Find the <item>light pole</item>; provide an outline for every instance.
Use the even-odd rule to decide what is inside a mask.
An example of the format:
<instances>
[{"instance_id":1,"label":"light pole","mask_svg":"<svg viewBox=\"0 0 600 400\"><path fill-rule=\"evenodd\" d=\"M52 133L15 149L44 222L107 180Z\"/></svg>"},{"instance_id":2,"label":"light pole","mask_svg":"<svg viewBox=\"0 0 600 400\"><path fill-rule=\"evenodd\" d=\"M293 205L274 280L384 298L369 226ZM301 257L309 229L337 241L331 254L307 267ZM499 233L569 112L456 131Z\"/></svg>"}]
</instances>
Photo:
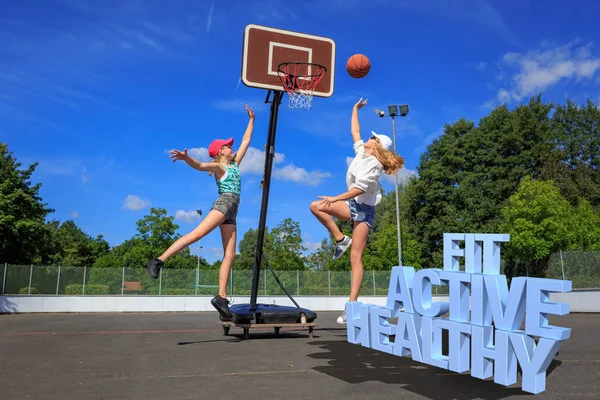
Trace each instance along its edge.
<instances>
[{"instance_id":1,"label":"light pole","mask_svg":"<svg viewBox=\"0 0 600 400\"><path fill-rule=\"evenodd\" d=\"M408 105L388 105L388 115L392 120L392 131L394 151L396 151L396 142L395 121L395 117L398 115L404 117L408 114L409 110ZM403 265L402 257L401 236L400 216L399 209L399 197L398 188L399 184L398 179L398 175L396 172L395 177L396 208L397 228L398 252L399 263L399 267ZM375 113L381 118L386 117L385 112L376 108Z\"/></svg>"}]
</instances>

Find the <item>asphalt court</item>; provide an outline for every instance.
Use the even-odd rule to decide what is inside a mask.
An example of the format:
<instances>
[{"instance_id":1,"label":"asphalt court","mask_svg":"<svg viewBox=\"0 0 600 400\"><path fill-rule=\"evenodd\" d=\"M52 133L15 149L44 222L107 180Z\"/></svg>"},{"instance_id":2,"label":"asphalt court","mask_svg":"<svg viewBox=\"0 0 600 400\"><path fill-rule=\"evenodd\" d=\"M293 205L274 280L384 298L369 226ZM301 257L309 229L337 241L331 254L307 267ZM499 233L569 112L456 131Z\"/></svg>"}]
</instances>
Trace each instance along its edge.
<instances>
[{"instance_id":1,"label":"asphalt court","mask_svg":"<svg viewBox=\"0 0 600 400\"><path fill-rule=\"evenodd\" d=\"M398 357L347 343L345 327L334 322L339 313L319 311L313 339L308 338L308 329L282 329L277 337L272 329L252 329L248 340L242 340L242 329L233 327L226 337L215 312L187 313L60 314L30 314L0 315L0 399L264 399L450 399L589 399L598 397L600 377L600 314L574 314L550 319L552 324L572 328L572 334L548 369L546 392L534 396L520 390L520 384L506 388L493 383L414 362L406 357Z\"/></svg>"}]
</instances>

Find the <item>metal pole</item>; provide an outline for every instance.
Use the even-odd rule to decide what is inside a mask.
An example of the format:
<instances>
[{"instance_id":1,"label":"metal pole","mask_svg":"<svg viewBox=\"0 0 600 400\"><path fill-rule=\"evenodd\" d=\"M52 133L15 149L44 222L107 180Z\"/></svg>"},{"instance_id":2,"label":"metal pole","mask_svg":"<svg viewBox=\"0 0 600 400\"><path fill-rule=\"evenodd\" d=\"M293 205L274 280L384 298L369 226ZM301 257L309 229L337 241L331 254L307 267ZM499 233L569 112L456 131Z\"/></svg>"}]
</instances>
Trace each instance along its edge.
<instances>
[{"instance_id":1,"label":"metal pole","mask_svg":"<svg viewBox=\"0 0 600 400\"><path fill-rule=\"evenodd\" d=\"M562 272L562 279L565 280L565 276L564 265L563 261L562 250L560 250L560 256Z\"/></svg>"},{"instance_id":2,"label":"metal pole","mask_svg":"<svg viewBox=\"0 0 600 400\"><path fill-rule=\"evenodd\" d=\"M86 276L87 270L87 266L84 266L83 284L82 287L82 295L85 295Z\"/></svg>"},{"instance_id":3,"label":"metal pole","mask_svg":"<svg viewBox=\"0 0 600 400\"><path fill-rule=\"evenodd\" d=\"M5 291L6 282L7 276L7 262L5 262L4 271L3 280L2 291L2 295L4 295Z\"/></svg>"},{"instance_id":4,"label":"metal pole","mask_svg":"<svg viewBox=\"0 0 600 400\"><path fill-rule=\"evenodd\" d=\"M161 295L162 283L162 273L163 269L161 268L159 272L159 288L158 293L159 297Z\"/></svg>"},{"instance_id":5,"label":"metal pole","mask_svg":"<svg viewBox=\"0 0 600 400\"><path fill-rule=\"evenodd\" d=\"M195 293L196 297L198 294L199 277L199 264L196 271L196 278Z\"/></svg>"},{"instance_id":6,"label":"metal pole","mask_svg":"<svg viewBox=\"0 0 600 400\"><path fill-rule=\"evenodd\" d=\"M375 274L375 270L372 270L373 280L373 292L374 296L376 295L376 291Z\"/></svg>"},{"instance_id":7,"label":"metal pole","mask_svg":"<svg viewBox=\"0 0 600 400\"><path fill-rule=\"evenodd\" d=\"M396 207L397 229L398 251L399 264L397 265L401 266L403 265L402 258L401 233L400 219L399 206L399 196L398 189L399 185L398 178L398 172L395 175L395 195ZM392 130L394 150L396 153L396 137L395 122L395 118L396 117L392 116Z\"/></svg>"},{"instance_id":8,"label":"metal pole","mask_svg":"<svg viewBox=\"0 0 600 400\"><path fill-rule=\"evenodd\" d=\"M279 106L283 95L283 91L274 91L273 97L271 101L269 127L265 154L264 181L261 206L261 210L257 235L257 245L253 267L252 286L250 304L251 302L251 310L255 310L257 300L259 275L260 267L263 255L263 247L265 231L272 170L273 160L275 156L275 141ZM269 90L265 102L269 102L270 92Z\"/></svg>"},{"instance_id":9,"label":"metal pole","mask_svg":"<svg viewBox=\"0 0 600 400\"><path fill-rule=\"evenodd\" d=\"M61 269L61 265L58 266L57 280L56 291L56 295L60 294L59 293L60 276Z\"/></svg>"},{"instance_id":10,"label":"metal pole","mask_svg":"<svg viewBox=\"0 0 600 400\"><path fill-rule=\"evenodd\" d=\"M31 290L32 275L33 269L33 264L31 264L30 269L29 285L28 290L28 295L30 294Z\"/></svg>"},{"instance_id":11,"label":"metal pole","mask_svg":"<svg viewBox=\"0 0 600 400\"><path fill-rule=\"evenodd\" d=\"M125 266L123 266L122 271L122 280L121 291L121 295L125 294L124 293L124 284L125 280L124 282L125 276Z\"/></svg>"}]
</instances>

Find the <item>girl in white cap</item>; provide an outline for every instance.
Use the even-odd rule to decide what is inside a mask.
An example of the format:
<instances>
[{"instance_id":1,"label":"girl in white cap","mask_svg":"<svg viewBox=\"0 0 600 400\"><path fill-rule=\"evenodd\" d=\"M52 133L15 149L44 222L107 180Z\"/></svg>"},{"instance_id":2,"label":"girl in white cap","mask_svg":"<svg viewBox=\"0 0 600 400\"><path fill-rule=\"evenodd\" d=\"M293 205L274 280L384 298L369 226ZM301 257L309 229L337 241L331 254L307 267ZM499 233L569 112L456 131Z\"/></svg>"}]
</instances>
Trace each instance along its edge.
<instances>
[{"instance_id":1,"label":"girl in white cap","mask_svg":"<svg viewBox=\"0 0 600 400\"><path fill-rule=\"evenodd\" d=\"M184 151L174 150L170 152L173 162L180 160L184 161L193 168L215 175L219 196L213 204L211 210L201 223L191 232L183 236L176 241L159 257L148 261L147 268L149 274L156 279L165 261L183 249L198 241L219 226L221 231L224 254L219 273L219 293L210 301L220 314L223 320L230 320L232 316L226 296L227 283L235 255L236 239L236 220L241 190L241 180L239 172L239 166L249 146L252 137L254 125L254 111L246 105L249 121L240 146L237 152L232 150L233 138L215 140L208 146L208 155L213 158L213 162L203 163L189 156L186 148Z\"/></svg>"},{"instance_id":2,"label":"girl in white cap","mask_svg":"<svg viewBox=\"0 0 600 400\"><path fill-rule=\"evenodd\" d=\"M348 169L346 177L347 191L336 196L317 196L323 200L311 202L310 210L332 235L336 241L336 247L333 259L337 259L351 246L350 258L352 269L352 281L349 301L353 302L357 300L363 277L363 268L362 259L369 232L373 228L375 216L375 207L381 200L381 195L379 181L382 171L391 176L404 166L404 159L391 150L392 140L387 136L372 132L372 136L365 142L361 139L358 112L367 102L361 99L353 106L351 121L351 131L354 144L355 156ZM353 222L353 234L351 238L343 234L337 226L332 217ZM345 310L336 321L342 324L346 323L346 315Z\"/></svg>"}]
</instances>

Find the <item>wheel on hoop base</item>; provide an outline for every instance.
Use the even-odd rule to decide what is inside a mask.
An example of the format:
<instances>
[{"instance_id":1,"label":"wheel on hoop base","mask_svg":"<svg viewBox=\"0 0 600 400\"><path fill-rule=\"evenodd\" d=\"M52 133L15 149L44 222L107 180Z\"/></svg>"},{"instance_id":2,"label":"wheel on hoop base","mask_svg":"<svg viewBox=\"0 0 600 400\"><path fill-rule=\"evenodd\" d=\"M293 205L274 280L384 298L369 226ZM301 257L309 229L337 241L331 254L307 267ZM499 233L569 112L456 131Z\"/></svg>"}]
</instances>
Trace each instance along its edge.
<instances>
[{"instance_id":1,"label":"wheel on hoop base","mask_svg":"<svg viewBox=\"0 0 600 400\"><path fill-rule=\"evenodd\" d=\"M226 336L228 335L230 330L230 326L228 325L224 325L222 326L223 330L223 334Z\"/></svg>"}]
</instances>

